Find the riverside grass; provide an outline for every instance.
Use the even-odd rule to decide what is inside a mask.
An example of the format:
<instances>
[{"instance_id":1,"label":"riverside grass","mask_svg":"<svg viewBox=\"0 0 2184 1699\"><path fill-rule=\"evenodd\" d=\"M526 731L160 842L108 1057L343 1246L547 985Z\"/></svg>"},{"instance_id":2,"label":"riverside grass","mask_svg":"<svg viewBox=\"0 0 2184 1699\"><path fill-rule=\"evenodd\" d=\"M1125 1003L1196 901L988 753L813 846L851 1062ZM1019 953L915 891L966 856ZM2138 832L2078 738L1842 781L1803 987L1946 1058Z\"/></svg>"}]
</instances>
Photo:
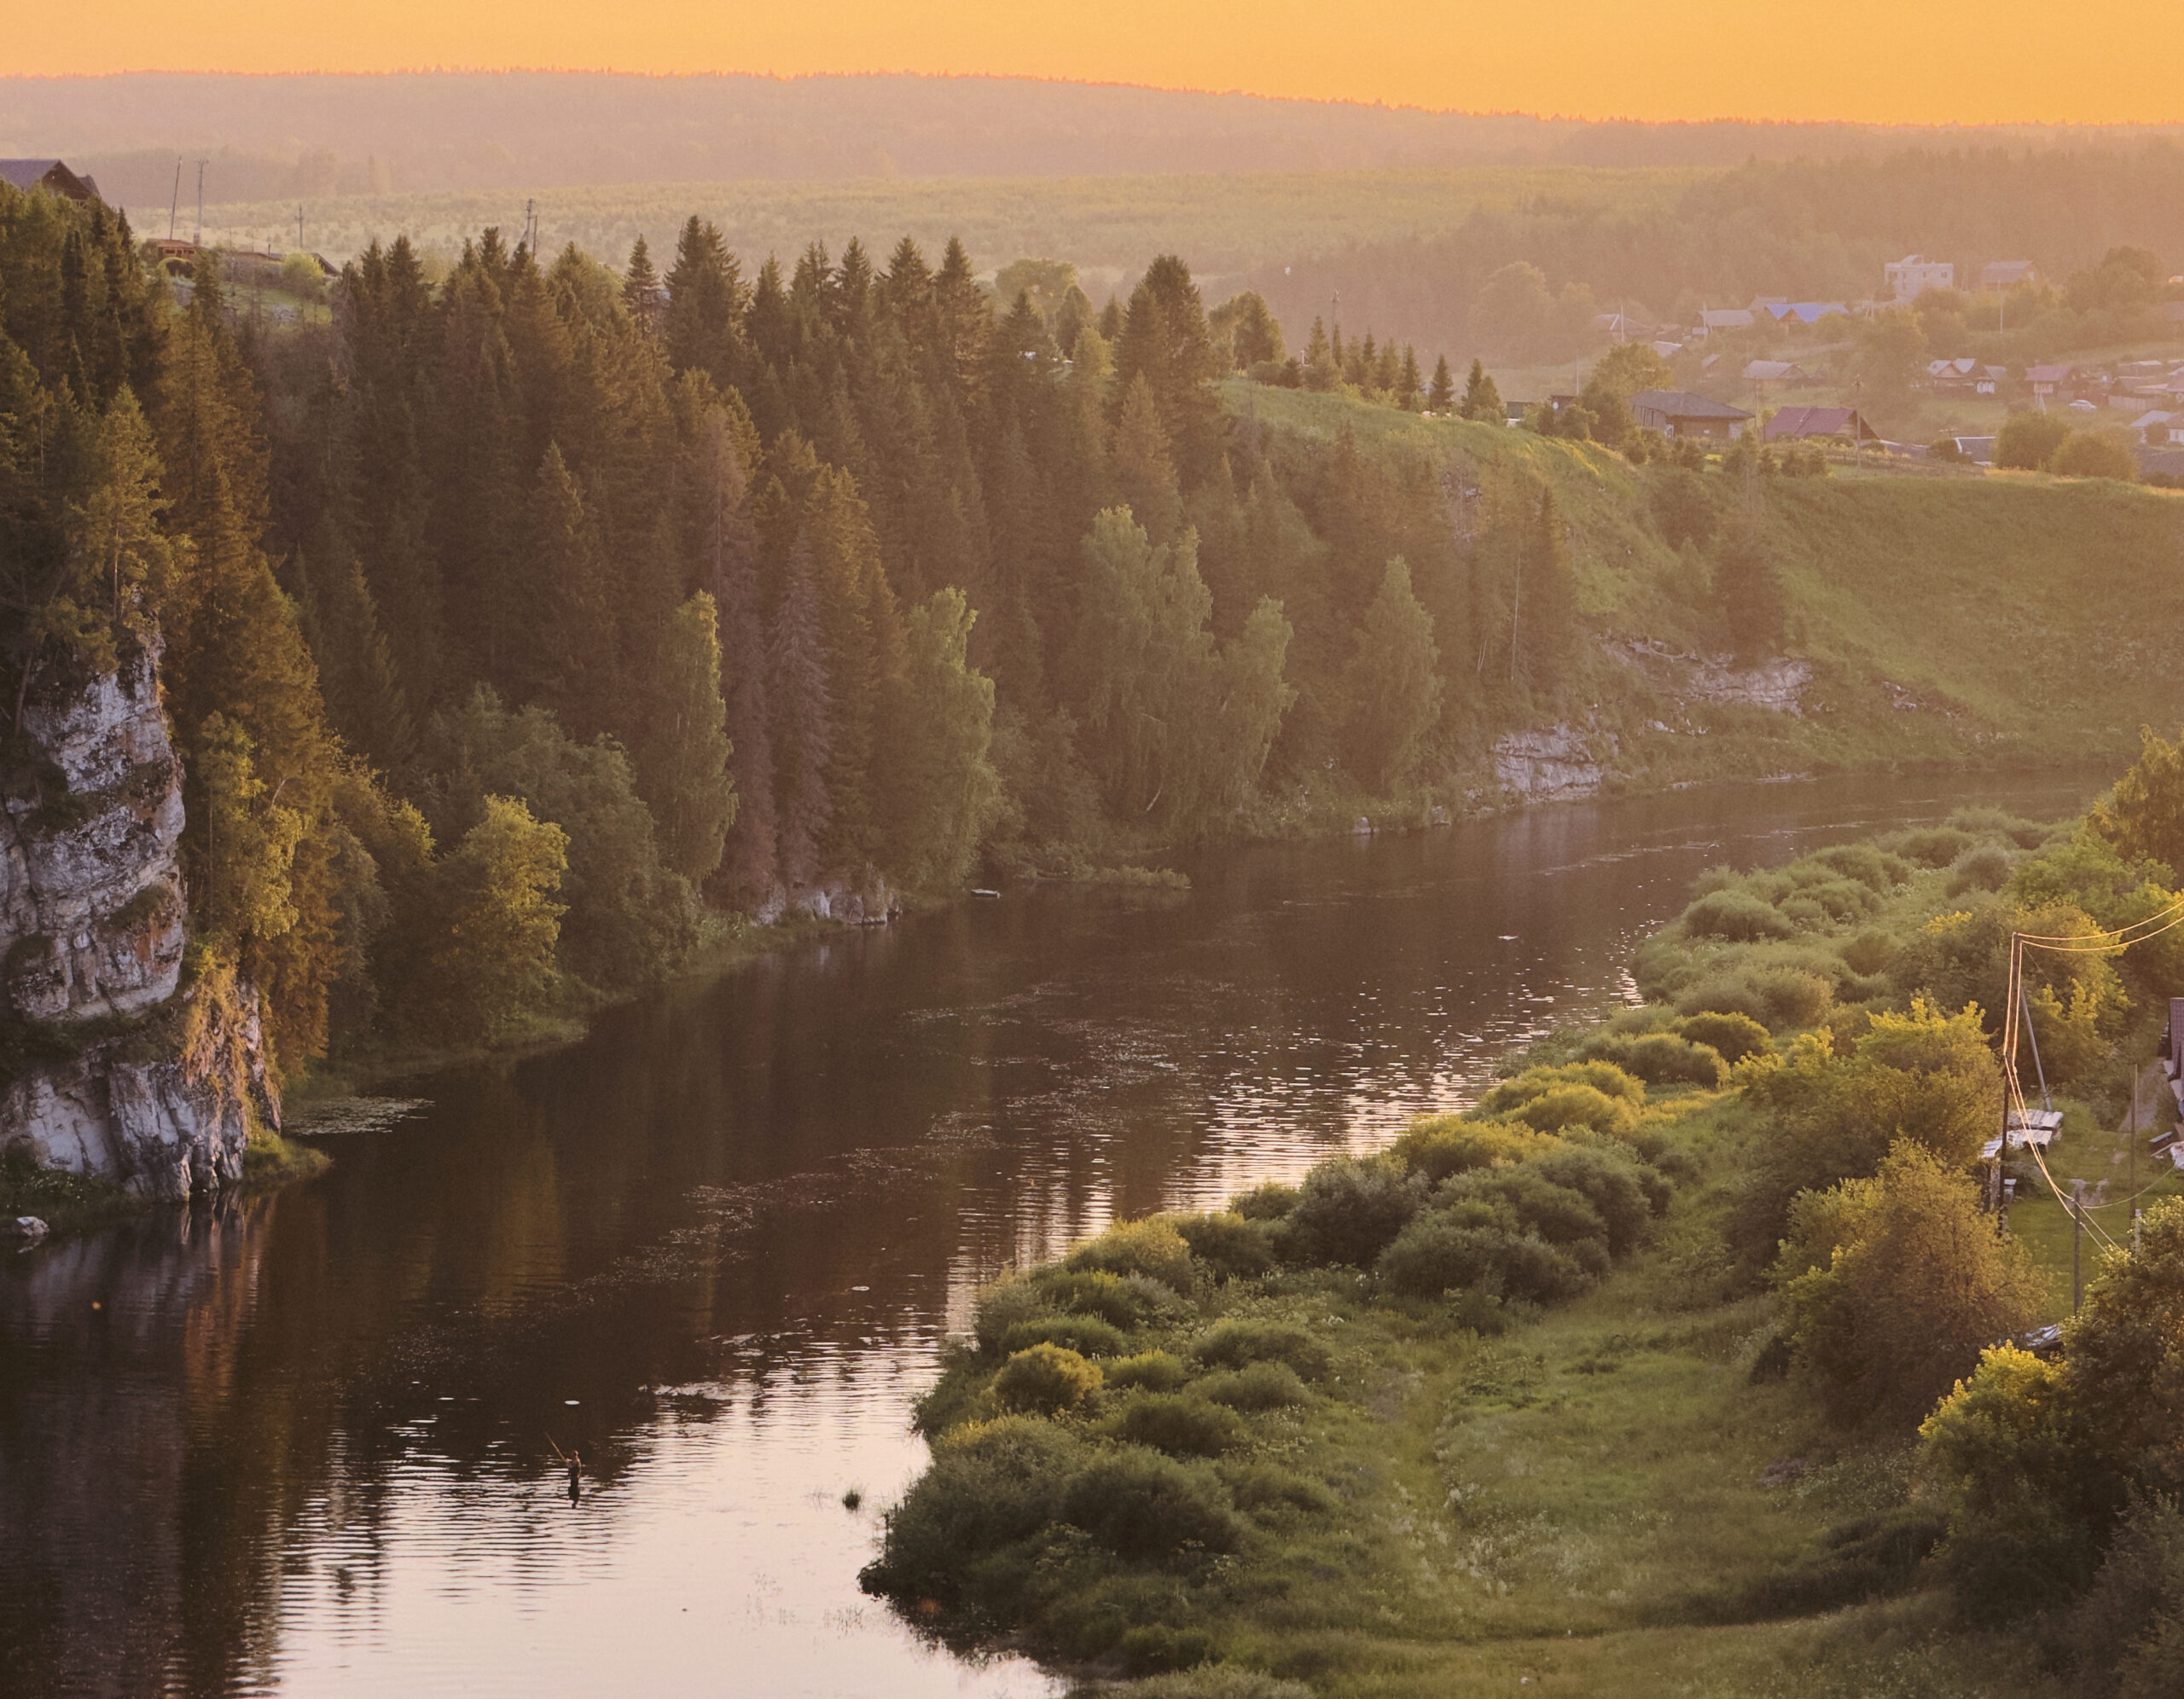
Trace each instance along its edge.
<instances>
[{"instance_id":1,"label":"riverside grass","mask_svg":"<svg viewBox=\"0 0 2184 1699\"><path fill-rule=\"evenodd\" d=\"M1774 1010L1774 1044L1854 1031L1865 1011L1901 1006L1947 957L1918 954L2001 905L2076 891L2089 906L2163 897L2071 824L2049 828L1984 809L1749 874L1710 873L1685 916L1647 941L1636 974L1659 1000L1534 1046L1471 1118L1399 1142L1413 1168L1450 1162L1464 1141L1524 1163L1555 1142L1507 1117L1536 1105L1577 1105L1591 1078L1594 1119L1677 1180L1636 1250L1588 1291L1547 1309L1400 1296L1391 1257L1377 1277L1292 1254L1335 1241L1291 1229L1282 1267L1256 1257L1235 1217L1131 1223L1076 1250L1064 1268L1006 1280L980 1302L981 1353L965 1348L920 1410L943 1475L961 1447L1015 1423L995 1372L1019 1342L1056 1334L1031 1315L1064 1307L1104 1318L1078 1334L1096 1369L1033 1407L1061 1413L1035 1424L1066 1447L1158 1447L1204 1540L1150 1555L1101 1534L1089 1499L1028 1547L985 1550L961 1579L928 1569L907 1595L892 1537L932 1508L900 1510L871 1580L942 1637L975 1646L1001 1637L1077 1672L1083 1692L1116 1686L1148 1699L1487 1694L2061 1696L2037 1627L1967 1632L1924 1561L1943 1522L1914 1492L1908 1434L1830 1427L1805 1384L1784 1375L1779 1314L1735 1240L1752 1153L1769 1129L1731 1076L1716 1087L1676 1082L1690 1060L1765 1043L1751 1019L1671 1012L1676 995L1765 1007L1771 975L1800 981ZM2059 1176L2121 1177L2129 1070L2111 1059L2078 1065L2051 1165ZM2050 1277L2048 1315L2068 1312L2069 1229L2025 1172L2013 1225ZM1262 1397L1238 1397L1235 1365L1252 1357L1295 1366ZM1236 1200L1251 1221L1298 1221L1302 1205L1277 1186ZM1658 1081L1636 1098L1597 1055L1652 1059ZM2151 1017L2116 1004L2115 1045L2140 1054ZM2118 983L2151 1007L2140 978L2174 965L2150 960ZM1180 1419L1193 1401L1226 1406L1197 1428ZM2138 1180L2158 1196L2179 1183L2142 1169ZM1977 983L1984 964L1956 957L1960 983Z\"/></svg>"}]
</instances>

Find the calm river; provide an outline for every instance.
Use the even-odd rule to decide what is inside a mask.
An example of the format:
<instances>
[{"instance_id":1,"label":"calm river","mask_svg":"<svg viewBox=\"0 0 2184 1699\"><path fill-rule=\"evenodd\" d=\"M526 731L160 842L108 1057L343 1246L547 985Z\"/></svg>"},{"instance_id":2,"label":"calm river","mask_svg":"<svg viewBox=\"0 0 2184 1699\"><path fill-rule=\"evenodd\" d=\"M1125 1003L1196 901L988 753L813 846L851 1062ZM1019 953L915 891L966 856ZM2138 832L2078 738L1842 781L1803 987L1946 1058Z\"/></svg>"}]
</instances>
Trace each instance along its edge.
<instances>
[{"instance_id":1,"label":"calm river","mask_svg":"<svg viewBox=\"0 0 2184 1699\"><path fill-rule=\"evenodd\" d=\"M1410 1114L1465 1102L1508 1046L1625 995L1624 959L1711 861L1763 862L1973 802L2053 816L2082 805L2093 783L1985 780L1785 784L1550 809L1412 836L1230 851L1197 859L1188 895L1135 897L1056 886L978 902L787 953L609 1014L584 1042L553 1055L407 1081L414 1111L382 1130L324 1137L336 1167L288 1193L212 1211L171 1212L0 1265L0 1689L10 1696L176 1694L1025 1696L1057 1690L1023 1662L969 1666L928 1647L856 1588L885 1506L921 1466L907 1412L981 1281L1124 1215L1213 1199L1386 1138ZM581 1450L586 1491L572 1505L555 1452Z\"/></svg>"}]
</instances>

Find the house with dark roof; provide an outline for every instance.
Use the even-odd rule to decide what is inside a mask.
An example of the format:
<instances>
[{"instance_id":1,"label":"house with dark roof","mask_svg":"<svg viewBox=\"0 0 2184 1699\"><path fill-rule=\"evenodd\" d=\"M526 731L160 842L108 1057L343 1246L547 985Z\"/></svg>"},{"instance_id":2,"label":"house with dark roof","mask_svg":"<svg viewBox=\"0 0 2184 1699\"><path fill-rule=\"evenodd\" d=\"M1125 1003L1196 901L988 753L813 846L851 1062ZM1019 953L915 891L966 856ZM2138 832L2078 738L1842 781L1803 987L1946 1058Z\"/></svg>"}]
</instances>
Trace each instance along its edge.
<instances>
[{"instance_id":1,"label":"house with dark roof","mask_svg":"<svg viewBox=\"0 0 2184 1699\"><path fill-rule=\"evenodd\" d=\"M1812 380L1804 368L1794 362L1756 359L1747 362L1742 371L1743 380L1763 396L1778 388L1808 384Z\"/></svg>"},{"instance_id":2,"label":"house with dark roof","mask_svg":"<svg viewBox=\"0 0 2184 1699\"><path fill-rule=\"evenodd\" d=\"M1672 437L1726 438L1734 436L1738 426L1753 418L1750 413L1694 393L1682 391L1642 391L1629 398L1633 417L1641 428L1653 429Z\"/></svg>"},{"instance_id":3,"label":"house with dark roof","mask_svg":"<svg viewBox=\"0 0 2184 1699\"><path fill-rule=\"evenodd\" d=\"M100 198L94 178L74 172L58 159L0 159L0 180L25 193L41 188L81 202Z\"/></svg>"},{"instance_id":4,"label":"house with dark roof","mask_svg":"<svg viewBox=\"0 0 2184 1699\"><path fill-rule=\"evenodd\" d=\"M1879 437L1853 407L1786 407L1777 411L1766 423L1762 438L1768 442L1846 438L1856 442L1879 441Z\"/></svg>"}]
</instances>

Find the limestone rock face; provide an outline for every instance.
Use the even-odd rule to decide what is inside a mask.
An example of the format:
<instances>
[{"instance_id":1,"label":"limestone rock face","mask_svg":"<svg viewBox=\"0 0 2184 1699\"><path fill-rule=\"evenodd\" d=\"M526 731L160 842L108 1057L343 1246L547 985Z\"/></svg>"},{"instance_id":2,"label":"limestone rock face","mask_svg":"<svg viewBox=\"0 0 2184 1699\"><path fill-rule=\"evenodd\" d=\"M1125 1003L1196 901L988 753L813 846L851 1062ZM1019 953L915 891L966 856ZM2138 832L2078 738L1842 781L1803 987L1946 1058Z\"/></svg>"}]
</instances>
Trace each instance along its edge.
<instances>
[{"instance_id":1,"label":"limestone rock face","mask_svg":"<svg viewBox=\"0 0 2184 1699\"><path fill-rule=\"evenodd\" d=\"M25 1019L49 1023L144 1013L167 1001L177 989L183 948L184 906L177 850L183 822L181 767L170 744L159 695L156 642L135 649L115 673L26 705L23 730L37 759L28 770L11 774L0 804L0 971L10 1013Z\"/></svg>"},{"instance_id":2,"label":"limestone rock face","mask_svg":"<svg viewBox=\"0 0 2184 1699\"><path fill-rule=\"evenodd\" d=\"M0 1018L16 1061L0 1079L0 1151L23 1151L42 1165L94 1175L150 1197L182 1199L239 1180L253 1113L277 1129L278 1104L267 1076L258 996L232 970L215 969L186 990L180 988L186 908L178 850L183 820L181 768L165 725L154 640L131 648L114 673L44 688L26 702L22 723L27 757L0 786Z\"/></svg>"},{"instance_id":3,"label":"limestone rock face","mask_svg":"<svg viewBox=\"0 0 2184 1699\"><path fill-rule=\"evenodd\" d=\"M1611 733L1595 739L1563 724L1542 730L1507 733L1496 741L1493 751L1495 775L1502 790L1519 800L1528 802L1571 799L1592 796L1600 789L1607 771L1594 745L1602 743L1612 759L1617 741Z\"/></svg>"}]
</instances>

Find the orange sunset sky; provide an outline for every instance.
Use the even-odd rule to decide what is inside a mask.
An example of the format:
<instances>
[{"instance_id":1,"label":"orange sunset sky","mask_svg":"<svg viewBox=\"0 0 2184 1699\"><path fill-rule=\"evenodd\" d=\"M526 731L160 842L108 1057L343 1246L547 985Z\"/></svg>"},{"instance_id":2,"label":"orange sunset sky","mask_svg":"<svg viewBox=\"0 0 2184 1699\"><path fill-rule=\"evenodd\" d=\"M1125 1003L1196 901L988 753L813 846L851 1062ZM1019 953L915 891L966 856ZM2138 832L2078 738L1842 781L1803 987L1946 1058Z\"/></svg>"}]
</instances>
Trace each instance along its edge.
<instances>
[{"instance_id":1,"label":"orange sunset sky","mask_svg":"<svg viewBox=\"0 0 2184 1699\"><path fill-rule=\"evenodd\" d=\"M781 74L873 71L1020 75L1464 109L1668 119L1728 117L1888 122L2162 122L2184 120L2184 4L2176 0L1830 0L1825 4L1768 4L1752 0L1104 0L1094 5L954 0L84 0L72 5L33 1L14 7L0 42L0 72L53 75L154 69L267 72L528 67Z\"/></svg>"}]
</instances>

